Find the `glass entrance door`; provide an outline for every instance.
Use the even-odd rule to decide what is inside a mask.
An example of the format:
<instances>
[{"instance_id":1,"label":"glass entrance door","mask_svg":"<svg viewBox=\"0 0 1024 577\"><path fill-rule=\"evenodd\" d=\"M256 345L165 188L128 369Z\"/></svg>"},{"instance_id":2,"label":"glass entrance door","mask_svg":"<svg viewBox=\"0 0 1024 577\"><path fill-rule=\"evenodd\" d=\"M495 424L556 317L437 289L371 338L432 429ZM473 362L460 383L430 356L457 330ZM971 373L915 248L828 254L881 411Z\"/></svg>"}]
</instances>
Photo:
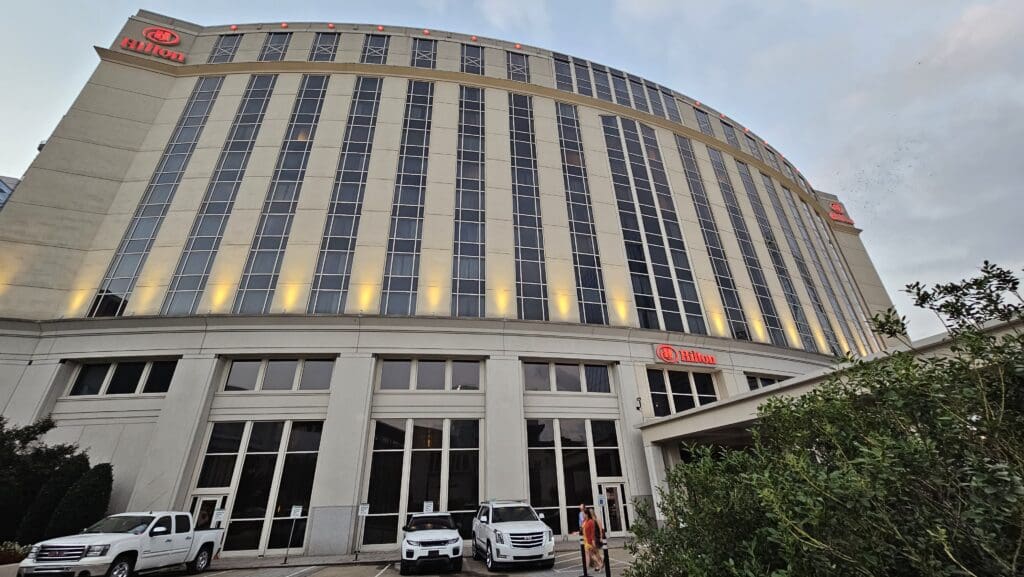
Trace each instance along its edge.
<instances>
[{"instance_id":1,"label":"glass entrance door","mask_svg":"<svg viewBox=\"0 0 1024 577\"><path fill-rule=\"evenodd\" d=\"M224 507L227 497L226 495L201 495L193 497L191 511L195 524L195 530L212 529L224 528Z\"/></svg>"},{"instance_id":2,"label":"glass entrance door","mask_svg":"<svg viewBox=\"0 0 1024 577\"><path fill-rule=\"evenodd\" d=\"M625 499L625 489L623 484L619 483L598 484L599 506L602 523L607 534L611 536L622 536L629 530Z\"/></svg>"}]
</instances>

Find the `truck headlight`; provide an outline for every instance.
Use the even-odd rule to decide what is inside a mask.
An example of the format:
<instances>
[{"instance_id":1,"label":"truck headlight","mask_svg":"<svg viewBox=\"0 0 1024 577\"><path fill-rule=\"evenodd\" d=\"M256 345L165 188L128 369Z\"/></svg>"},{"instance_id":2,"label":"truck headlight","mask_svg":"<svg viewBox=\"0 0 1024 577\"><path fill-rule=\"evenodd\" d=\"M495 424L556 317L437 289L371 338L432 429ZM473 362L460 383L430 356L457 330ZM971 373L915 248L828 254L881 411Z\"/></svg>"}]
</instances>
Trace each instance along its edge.
<instances>
[{"instance_id":1,"label":"truck headlight","mask_svg":"<svg viewBox=\"0 0 1024 577\"><path fill-rule=\"evenodd\" d=\"M108 552L110 545L91 545L86 549L85 557L103 557Z\"/></svg>"},{"instance_id":2,"label":"truck headlight","mask_svg":"<svg viewBox=\"0 0 1024 577\"><path fill-rule=\"evenodd\" d=\"M31 560L35 560L36 557L40 549L40 545L33 545L30 549L26 557L27 559Z\"/></svg>"},{"instance_id":3,"label":"truck headlight","mask_svg":"<svg viewBox=\"0 0 1024 577\"><path fill-rule=\"evenodd\" d=\"M548 542L553 540L553 533L551 529L547 529L545 532L545 538Z\"/></svg>"},{"instance_id":4,"label":"truck headlight","mask_svg":"<svg viewBox=\"0 0 1024 577\"><path fill-rule=\"evenodd\" d=\"M420 546L420 542L409 539L406 539L406 543L411 546L416 547Z\"/></svg>"},{"instance_id":5,"label":"truck headlight","mask_svg":"<svg viewBox=\"0 0 1024 577\"><path fill-rule=\"evenodd\" d=\"M459 543L461 540L461 538L454 538L449 540L445 543L448 545L453 545Z\"/></svg>"},{"instance_id":6,"label":"truck headlight","mask_svg":"<svg viewBox=\"0 0 1024 577\"><path fill-rule=\"evenodd\" d=\"M494 533L496 542L500 544L505 544L505 537L502 531L496 529Z\"/></svg>"}]
</instances>

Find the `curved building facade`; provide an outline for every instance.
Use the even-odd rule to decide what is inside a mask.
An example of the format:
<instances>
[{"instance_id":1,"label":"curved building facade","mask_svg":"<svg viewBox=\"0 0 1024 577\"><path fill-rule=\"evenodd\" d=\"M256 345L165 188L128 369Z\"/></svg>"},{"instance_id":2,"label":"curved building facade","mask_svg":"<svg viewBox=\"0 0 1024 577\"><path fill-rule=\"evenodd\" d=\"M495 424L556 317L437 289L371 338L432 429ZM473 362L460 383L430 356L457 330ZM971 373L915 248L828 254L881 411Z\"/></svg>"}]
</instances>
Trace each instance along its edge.
<instances>
[{"instance_id":1,"label":"curved building facade","mask_svg":"<svg viewBox=\"0 0 1024 577\"><path fill-rule=\"evenodd\" d=\"M226 528L225 554L342 553L356 548L395 547L406 514L445 509L467 524L484 498L530 499L558 535L574 531L578 503L601 504L611 534L627 534L636 500L651 499L679 448L644 445L638 427L658 419L687 418L708 406L830 365L837 354L865 356L882 349L866 318L891 304L840 200L817 190L765 140L721 112L661 85L600 64L520 44L440 31L323 22L201 26L141 10L99 56L97 69L30 168L0 218L0 408L16 424L52 415L52 441L75 442L115 468L114 509L190 508ZM300 507L294 537L288 542L294 507Z\"/></svg>"}]
</instances>

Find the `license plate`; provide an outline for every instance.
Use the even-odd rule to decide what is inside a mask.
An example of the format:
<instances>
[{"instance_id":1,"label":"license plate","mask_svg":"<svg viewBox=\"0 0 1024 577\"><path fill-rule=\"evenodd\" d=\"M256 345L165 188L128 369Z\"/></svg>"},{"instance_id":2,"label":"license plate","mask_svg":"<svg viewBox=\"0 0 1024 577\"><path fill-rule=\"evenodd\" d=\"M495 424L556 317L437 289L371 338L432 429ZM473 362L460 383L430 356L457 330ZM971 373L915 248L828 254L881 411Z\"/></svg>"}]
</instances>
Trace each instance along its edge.
<instances>
[{"instance_id":1,"label":"license plate","mask_svg":"<svg viewBox=\"0 0 1024 577\"><path fill-rule=\"evenodd\" d=\"M438 557L439 553L439 551L435 550L431 550L429 551L428 552L428 557Z\"/></svg>"}]
</instances>

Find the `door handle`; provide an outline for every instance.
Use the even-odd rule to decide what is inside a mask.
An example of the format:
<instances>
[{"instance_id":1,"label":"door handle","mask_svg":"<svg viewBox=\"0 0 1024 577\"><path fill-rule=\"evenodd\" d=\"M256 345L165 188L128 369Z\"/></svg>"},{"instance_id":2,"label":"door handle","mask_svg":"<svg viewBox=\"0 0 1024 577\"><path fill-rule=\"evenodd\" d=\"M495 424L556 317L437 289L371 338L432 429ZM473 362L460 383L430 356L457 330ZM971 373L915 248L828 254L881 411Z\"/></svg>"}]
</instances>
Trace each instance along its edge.
<instances>
[{"instance_id":1,"label":"door handle","mask_svg":"<svg viewBox=\"0 0 1024 577\"><path fill-rule=\"evenodd\" d=\"M186 540L192 540L192 536L189 536L184 539Z\"/></svg>"},{"instance_id":2,"label":"door handle","mask_svg":"<svg viewBox=\"0 0 1024 577\"><path fill-rule=\"evenodd\" d=\"M169 543L172 542L172 539L167 539L166 538L165 543Z\"/></svg>"}]
</instances>

